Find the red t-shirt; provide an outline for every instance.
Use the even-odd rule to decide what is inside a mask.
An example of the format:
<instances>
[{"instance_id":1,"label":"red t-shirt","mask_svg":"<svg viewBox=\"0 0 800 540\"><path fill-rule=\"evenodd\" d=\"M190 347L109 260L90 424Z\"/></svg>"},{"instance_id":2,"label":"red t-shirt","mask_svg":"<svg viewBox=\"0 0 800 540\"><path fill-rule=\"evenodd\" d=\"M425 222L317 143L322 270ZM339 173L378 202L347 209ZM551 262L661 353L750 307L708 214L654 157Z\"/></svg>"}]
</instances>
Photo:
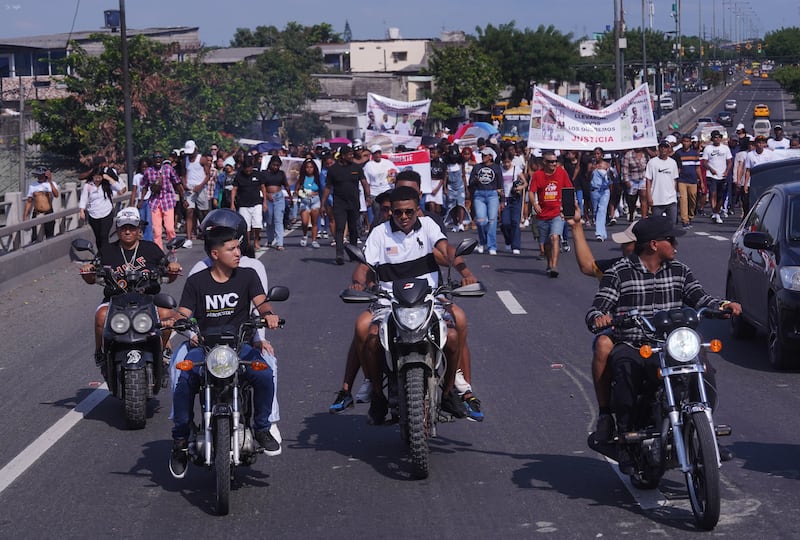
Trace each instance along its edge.
<instances>
[{"instance_id":1,"label":"red t-shirt","mask_svg":"<svg viewBox=\"0 0 800 540\"><path fill-rule=\"evenodd\" d=\"M559 216L562 209L562 189L572 187L571 182L564 168L559 166L552 175L546 175L543 170L536 171L533 176L532 182L535 187L541 212L537 216L538 219L548 220Z\"/></svg>"}]
</instances>

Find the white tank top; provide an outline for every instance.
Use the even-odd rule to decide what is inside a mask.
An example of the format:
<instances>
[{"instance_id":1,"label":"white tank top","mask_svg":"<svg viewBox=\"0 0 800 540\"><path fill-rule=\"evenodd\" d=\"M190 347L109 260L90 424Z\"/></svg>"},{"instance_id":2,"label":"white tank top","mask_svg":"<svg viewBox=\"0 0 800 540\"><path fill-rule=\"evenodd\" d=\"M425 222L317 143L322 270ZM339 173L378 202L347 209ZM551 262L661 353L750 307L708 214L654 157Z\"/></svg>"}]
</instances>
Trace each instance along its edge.
<instances>
[{"instance_id":1,"label":"white tank top","mask_svg":"<svg viewBox=\"0 0 800 540\"><path fill-rule=\"evenodd\" d=\"M197 155L192 163L189 157L186 157L186 169L187 187L192 188L202 183L205 179L205 169L201 164L202 156Z\"/></svg>"}]
</instances>

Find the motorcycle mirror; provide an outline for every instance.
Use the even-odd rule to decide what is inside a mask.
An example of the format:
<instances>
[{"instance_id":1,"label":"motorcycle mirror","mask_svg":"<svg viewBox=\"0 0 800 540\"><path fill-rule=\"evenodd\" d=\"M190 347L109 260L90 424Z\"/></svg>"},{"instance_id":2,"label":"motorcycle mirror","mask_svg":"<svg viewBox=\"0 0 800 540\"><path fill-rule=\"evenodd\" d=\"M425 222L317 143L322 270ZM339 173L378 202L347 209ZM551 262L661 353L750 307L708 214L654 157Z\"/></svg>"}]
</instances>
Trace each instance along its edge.
<instances>
[{"instance_id":1,"label":"motorcycle mirror","mask_svg":"<svg viewBox=\"0 0 800 540\"><path fill-rule=\"evenodd\" d=\"M186 241L186 237L175 237L167 242L166 246L169 250L178 249L182 247Z\"/></svg>"},{"instance_id":2,"label":"motorcycle mirror","mask_svg":"<svg viewBox=\"0 0 800 540\"><path fill-rule=\"evenodd\" d=\"M354 261L366 264L366 260L361 250L351 244L347 244L344 246L350 261Z\"/></svg>"},{"instance_id":3,"label":"motorcycle mirror","mask_svg":"<svg viewBox=\"0 0 800 540\"><path fill-rule=\"evenodd\" d=\"M473 238L468 238L461 241L456 248L455 253L455 257L471 254L477 246L478 242Z\"/></svg>"},{"instance_id":4,"label":"motorcycle mirror","mask_svg":"<svg viewBox=\"0 0 800 540\"><path fill-rule=\"evenodd\" d=\"M154 301L155 305L161 308L166 309L173 309L177 308L177 303L175 299L170 295L166 293L159 293L154 296Z\"/></svg>"},{"instance_id":5,"label":"motorcycle mirror","mask_svg":"<svg viewBox=\"0 0 800 540\"><path fill-rule=\"evenodd\" d=\"M79 251L94 251L94 247L91 241L81 238L77 238L72 241L71 246L74 250Z\"/></svg>"},{"instance_id":6,"label":"motorcycle mirror","mask_svg":"<svg viewBox=\"0 0 800 540\"><path fill-rule=\"evenodd\" d=\"M290 295L290 291L287 287L283 286L274 286L269 289L267 296L267 301L272 302L280 302L288 300Z\"/></svg>"}]
</instances>

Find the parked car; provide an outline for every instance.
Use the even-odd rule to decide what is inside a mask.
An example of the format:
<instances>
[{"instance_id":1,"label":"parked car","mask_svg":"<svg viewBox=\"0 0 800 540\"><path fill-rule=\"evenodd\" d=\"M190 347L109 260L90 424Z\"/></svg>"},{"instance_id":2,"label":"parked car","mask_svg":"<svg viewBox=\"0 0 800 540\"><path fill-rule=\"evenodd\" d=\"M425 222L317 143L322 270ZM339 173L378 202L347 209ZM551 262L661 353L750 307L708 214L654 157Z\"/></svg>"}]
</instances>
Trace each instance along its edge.
<instances>
[{"instance_id":1,"label":"parked car","mask_svg":"<svg viewBox=\"0 0 800 540\"><path fill-rule=\"evenodd\" d=\"M727 111L736 112L737 110L737 101L734 99L728 99L725 101L724 108Z\"/></svg>"},{"instance_id":2,"label":"parked car","mask_svg":"<svg viewBox=\"0 0 800 540\"><path fill-rule=\"evenodd\" d=\"M735 338L750 338L758 331L766 332L769 363L776 369L787 369L800 366L800 181L772 185L761 195L733 236L726 280L726 297L742 304L742 315L731 318L731 331ZM756 175L760 166L755 166L751 174Z\"/></svg>"},{"instance_id":3,"label":"parked car","mask_svg":"<svg viewBox=\"0 0 800 540\"><path fill-rule=\"evenodd\" d=\"M766 137L770 137L771 128L771 124L769 120L763 118L759 118L754 121L752 130L754 137L757 136L762 135Z\"/></svg>"},{"instance_id":4,"label":"parked car","mask_svg":"<svg viewBox=\"0 0 800 540\"><path fill-rule=\"evenodd\" d=\"M717 115L716 122L722 125L731 127L733 124L733 116L731 112L727 111L720 111Z\"/></svg>"},{"instance_id":5,"label":"parked car","mask_svg":"<svg viewBox=\"0 0 800 540\"><path fill-rule=\"evenodd\" d=\"M754 107L753 116L755 118L761 117L768 118L770 115L770 111L768 106L764 104L758 104Z\"/></svg>"}]
</instances>

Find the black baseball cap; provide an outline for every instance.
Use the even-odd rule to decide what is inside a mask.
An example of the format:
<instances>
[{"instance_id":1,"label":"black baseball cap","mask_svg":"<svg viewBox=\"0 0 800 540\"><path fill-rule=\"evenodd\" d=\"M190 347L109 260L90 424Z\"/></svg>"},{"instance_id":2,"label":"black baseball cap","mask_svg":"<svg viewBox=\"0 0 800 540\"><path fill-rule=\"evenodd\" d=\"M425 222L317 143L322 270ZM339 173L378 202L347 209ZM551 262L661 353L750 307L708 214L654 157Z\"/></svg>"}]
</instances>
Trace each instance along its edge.
<instances>
[{"instance_id":1,"label":"black baseball cap","mask_svg":"<svg viewBox=\"0 0 800 540\"><path fill-rule=\"evenodd\" d=\"M671 219L665 216L651 216L641 220L634 225L632 231L636 238L637 243L645 244L653 240L657 240L671 237L675 237L684 235L685 231L681 229L677 229Z\"/></svg>"}]
</instances>

